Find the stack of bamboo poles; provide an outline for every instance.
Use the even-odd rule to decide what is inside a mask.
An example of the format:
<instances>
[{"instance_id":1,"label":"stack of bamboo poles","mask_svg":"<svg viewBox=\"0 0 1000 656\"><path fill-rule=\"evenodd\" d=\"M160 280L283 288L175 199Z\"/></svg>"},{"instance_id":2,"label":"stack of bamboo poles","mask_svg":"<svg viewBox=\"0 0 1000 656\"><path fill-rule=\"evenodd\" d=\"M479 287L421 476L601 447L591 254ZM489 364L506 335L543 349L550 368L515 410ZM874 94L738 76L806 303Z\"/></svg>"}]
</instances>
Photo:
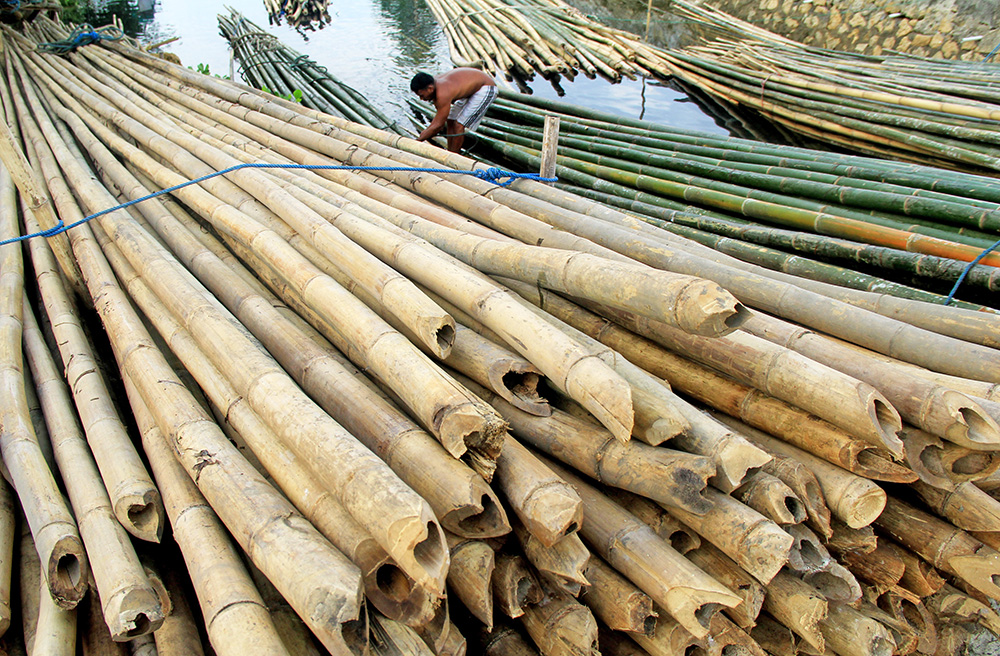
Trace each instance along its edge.
<instances>
[{"instance_id":1,"label":"stack of bamboo poles","mask_svg":"<svg viewBox=\"0 0 1000 656\"><path fill-rule=\"evenodd\" d=\"M606 26L585 16L575 8L559 0L426 0L447 36L452 60L458 66L482 67L491 74L503 73L508 78L532 79L536 70L546 78L562 74L571 79L579 72L591 79L598 75L617 82L624 76L634 80L639 75L655 74L665 77L670 74L662 51L644 44L640 38L627 32Z\"/></svg>"},{"instance_id":2,"label":"stack of bamboo poles","mask_svg":"<svg viewBox=\"0 0 1000 656\"><path fill-rule=\"evenodd\" d=\"M290 26L310 30L322 29L326 25L332 21L328 11L328 0L279 0L264 0L264 6L268 13L269 25L281 25L282 19L286 20Z\"/></svg>"},{"instance_id":3,"label":"stack of bamboo poles","mask_svg":"<svg viewBox=\"0 0 1000 656\"><path fill-rule=\"evenodd\" d=\"M992 178L886 161L776 145L683 130L593 111L567 103L503 92L477 131L479 152L529 170L540 166L545 115L561 119L557 162L558 187L629 212L653 224L746 261L824 283L938 303L974 258L1000 238L1000 185ZM981 260L964 278L958 295L1000 308L995 295L1000 289L1000 256L994 253ZM413 102L425 114L430 110Z\"/></svg>"},{"instance_id":4,"label":"stack of bamboo poles","mask_svg":"<svg viewBox=\"0 0 1000 656\"><path fill-rule=\"evenodd\" d=\"M789 130L826 143L877 156L996 175L1000 168L1000 95L997 85L1000 65L923 58L901 54L872 56L808 47L756 27L706 5L679 0L671 5L683 17L705 22L717 31L713 40L666 55L671 74L727 102L754 109Z\"/></svg>"},{"instance_id":5,"label":"stack of bamboo poles","mask_svg":"<svg viewBox=\"0 0 1000 656\"><path fill-rule=\"evenodd\" d=\"M229 42L234 58L239 64L241 77L254 88L266 90L286 98L294 96L307 107L375 127L400 132L395 122L374 106L359 92L332 76L326 68L293 50L231 8L229 16L218 15L220 33Z\"/></svg>"},{"instance_id":6,"label":"stack of bamboo poles","mask_svg":"<svg viewBox=\"0 0 1000 656\"><path fill-rule=\"evenodd\" d=\"M898 303L887 316L772 278L585 198L525 179L505 188L469 175L400 171L400 167L472 169L464 157L175 66L122 44L93 45L61 59L33 49L64 34L62 25L41 20L21 34L4 27L0 193L0 239L53 227L225 168L230 172L97 217L58 235L28 240L29 282L18 243L0 244L0 375L7 391L0 406L0 452L19 504L0 495L0 601L9 598L14 506L22 507L20 603L30 654L73 654L76 635L90 653L115 653L110 640L129 641L132 653L203 653L199 627L217 654L276 654L591 654L951 654L976 625L1000 629L988 600L1000 600L1000 503L993 496L1000 484L1000 333L995 315L910 301ZM380 171L231 168L243 163L386 167ZM101 360L84 325L91 304L114 360ZM125 394L119 406L104 371L118 371ZM162 557L161 537L180 548L183 565ZM181 591L189 581L198 599L199 619ZM930 313L936 333L906 321ZM135 437L119 417L135 417Z\"/></svg>"}]
</instances>

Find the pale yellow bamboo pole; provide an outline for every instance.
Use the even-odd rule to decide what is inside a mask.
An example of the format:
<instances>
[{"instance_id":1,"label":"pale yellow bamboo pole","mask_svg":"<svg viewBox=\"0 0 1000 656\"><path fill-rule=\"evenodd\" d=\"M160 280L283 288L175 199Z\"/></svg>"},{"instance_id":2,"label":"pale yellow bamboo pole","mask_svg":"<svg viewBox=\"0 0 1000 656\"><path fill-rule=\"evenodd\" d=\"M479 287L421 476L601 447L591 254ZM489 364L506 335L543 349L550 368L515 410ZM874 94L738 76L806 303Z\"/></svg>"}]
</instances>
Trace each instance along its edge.
<instances>
[{"instance_id":1,"label":"pale yellow bamboo pole","mask_svg":"<svg viewBox=\"0 0 1000 656\"><path fill-rule=\"evenodd\" d=\"M554 470L575 486L584 503L584 522L581 528L581 534L598 554L629 579L696 637L704 637L708 632L707 626L712 614L722 607L733 607L742 600L695 566L671 548L648 527L567 469L548 461Z\"/></svg>"},{"instance_id":2,"label":"pale yellow bamboo pole","mask_svg":"<svg viewBox=\"0 0 1000 656\"><path fill-rule=\"evenodd\" d=\"M376 610L369 614L371 634L377 636L370 644L371 653L377 656L387 656L399 654L406 654L414 656L434 656L434 652L429 647L414 630L403 624L382 616Z\"/></svg>"},{"instance_id":3,"label":"pale yellow bamboo pole","mask_svg":"<svg viewBox=\"0 0 1000 656\"><path fill-rule=\"evenodd\" d=\"M61 280L47 240L35 239L28 242L42 300L60 351L61 358L86 435L119 520L134 535L146 540L157 541L162 530L163 510L156 489L118 415L106 383L96 362L92 346L82 327L78 313ZM42 112L30 87L24 86L24 94L33 101L34 113L25 106L25 98L18 94L15 99L34 160L38 160L56 206L67 222L74 222L82 218L67 186L31 115L40 117ZM25 216L25 226L31 232L41 229L31 216Z\"/></svg>"},{"instance_id":4,"label":"pale yellow bamboo pole","mask_svg":"<svg viewBox=\"0 0 1000 656\"><path fill-rule=\"evenodd\" d=\"M237 656L256 652L277 656L288 656L261 598L222 524L175 457L144 405L137 402L133 407L140 430L143 446L163 494L164 505L198 597L208 636L217 654Z\"/></svg>"},{"instance_id":5,"label":"pale yellow bamboo pole","mask_svg":"<svg viewBox=\"0 0 1000 656\"><path fill-rule=\"evenodd\" d=\"M652 600L627 579L598 557L591 556L584 573L591 583L590 587L580 593L580 601L591 609L596 618L610 629L634 633L651 634L658 617L653 610Z\"/></svg>"},{"instance_id":6,"label":"pale yellow bamboo pole","mask_svg":"<svg viewBox=\"0 0 1000 656\"><path fill-rule=\"evenodd\" d=\"M804 521L806 517L805 507L792 490L782 480L763 472L755 472L746 478L744 483L741 487L734 490L732 494L743 503L759 512L780 525L798 524Z\"/></svg>"},{"instance_id":7,"label":"pale yellow bamboo pole","mask_svg":"<svg viewBox=\"0 0 1000 656\"><path fill-rule=\"evenodd\" d=\"M78 619L78 639L82 656L125 656L129 653L125 643L114 642L104 619L102 611L93 586L90 593L86 596L77 607Z\"/></svg>"},{"instance_id":8,"label":"pale yellow bamboo pole","mask_svg":"<svg viewBox=\"0 0 1000 656\"><path fill-rule=\"evenodd\" d=\"M713 508L703 516L693 515L677 509L668 509L671 513L736 562L745 570L763 583L769 582L788 560L793 538L767 518L732 498L713 489L708 489L706 495L713 504Z\"/></svg>"},{"instance_id":9,"label":"pale yellow bamboo pole","mask_svg":"<svg viewBox=\"0 0 1000 656\"><path fill-rule=\"evenodd\" d=\"M793 490L806 510L808 525L827 539L832 535L831 522L831 515L817 478L807 466L791 458L775 455L761 470L780 479Z\"/></svg>"},{"instance_id":10,"label":"pale yellow bamboo pole","mask_svg":"<svg viewBox=\"0 0 1000 656\"><path fill-rule=\"evenodd\" d=\"M529 606L521 619L527 631L541 652L549 656L598 656L598 629L596 621L588 608L565 594L555 593L539 604Z\"/></svg>"},{"instance_id":11,"label":"pale yellow bamboo pole","mask_svg":"<svg viewBox=\"0 0 1000 656\"><path fill-rule=\"evenodd\" d=\"M65 609L56 604L42 580L40 583L38 618L32 646L30 650L30 656L74 656L76 652L76 638L77 626L76 609Z\"/></svg>"},{"instance_id":12,"label":"pale yellow bamboo pole","mask_svg":"<svg viewBox=\"0 0 1000 656\"><path fill-rule=\"evenodd\" d=\"M146 577L122 525L116 519L100 475L73 410L69 392L56 367L29 305L25 302L23 332L26 355L38 387L39 397L51 432L54 453L72 504L102 604L105 618L114 638L122 641L154 631L163 623L164 615L158 597Z\"/></svg>"},{"instance_id":13,"label":"pale yellow bamboo pole","mask_svg":"<svg viewBox=\"0 0 1000 656\"><path fill-rule=\"evenodd\" d=\"M38 621L39 607L40 583L44 581L41 575L40 560L32 538L29 525L22 514L20 523L18 572L19 598L21 610L20 627L24 637L24 646L28 654L31 654Z\"/></svg>"},{"instance_id":14,"label":"pale yellow bamboo pole","mask_svg":"<svg viewBox=\"0 0 1000 656\"><path fill-rule=\"evenodd\" d=\"M550 470L520 443L508 436L504 441L503 449L497 460L496 481L520 520L532 535L544 546L550 547L566 536L578 530L583 518L582 504L574 489Z\"/></svg>"},{"instance_id":15,"label":"pale yellow bamboo pole","mask_svg":"<svg viewBox=\"0 0 1000 656\"><path fill-rule=\"evenodd\" d=\"M708 458L661 447L653 447L634 441L622 445L604 428L554 409L552 415L544 418L533 417L480 388L471 388L495 407L510 424L513 433L534 447L588 475L609 485L623 488L645 497L698 514L706 512L711 505L701 496L708 480L715 472L715 467Z\"/></svg>"},{"instance_id":16,"label":"pale yellow bamboo pole","mask_svg":"<svg viewBox=\"0 0 1000 656\"><path fill-rule=\"evenodd\" d=\"M260 595L285 648L291 656L321 656L324 650L306 624L262 572L251 564L248 569L250 576ZM363 631L366 622L371 623L367 613L365 619L355 623L351 634L357 634ZM364 652L353 640L350 644L353 652Z\"/></svg>"},{"instance_id":17,"label":"pale yellow bamboo pole","mask_svg":"<svg viewBox=\"0 0 1000 656\"><path fill-rule=\"evenodd\" d=\"M864 353L840 342L760 313L754 313L745 330L761 338L786 347L853 377L866 382L878 389L906 421L935 435L969 448L991 450L1000 445L1000 426L971 398L953 389L927 382L909 374L908 367L893 365L882 358L864 357Z\"/></svg>"},{"instance_id":18,"label":"pale yellow bamboo pole","mask_svg":"<svg viewBox=\"0 0 1000 656\"><path fill-rule=\"evenodd\" d=\"M466 434L471 420L473 432L480 427L478 415L469 416L468 408L476 402L459 391L453 382L445 380L439 370L428 368L429 360L400 335L395 334L363 304L304 260L274 233L267 230L195 187L189 187L177 193L183 199L215 219L225 218L233 236L252 244L256 253L265 257L287 283L299 290L312 308L323 315L336 332L328 335L346 352L389 382L420 415L426 425L436 432ZM158 166L140 151L105 129L90 116L89 112L70 98L63 96L62 100L74 107L72 112L59 108L60 115L77 132L85 132L79 119L87 119L89 126L111 145L142 165L163 187L184 182L181 177ZM47 74L27 62L39 79L47 79ZM293 270L281 267L281 262L293 262ZM389 351L392 355L394 366L385 365ZM448 411L441 413L439 403L447 405ZM408 360L405 366L398 366L401 358ZM46 82L57 89L54 82Z\"/></svg>"},{"instance_id":19,"label":"pale yellow bamboo pole","mask_svg":"<svg viewBox=\"0 0 1000 656\"><path fill-rule=\"evenodd\" d=\"M523 615L525 606L541 601L543 593L540 585L527 561L519 554L502 552L496 555L495 566L492 581L492 589L495 601L495 607L509 618L516 618Z\"/></svg>"},{"instance_id":20,"label":"pale yellow bamboo pole","mask_svg":"<svg viewBox=\"0 0 1000 656\"><path fill-rule=\"evenodd\" d=\"M1000 532L1000 502L996 499L969 482L957 484L953 490L945 491L919 481L911 486L926 504L940 516L946 519L959 528L967 531Z\"/></svg>"},{"instance_id":21,"label":"pale yellow bamboo pole","mask_svg":"<svg viewBox=\"0 0 1000 656\"><path fill-rule=\"evenodd\" d=\"M963 482L974 482L988 491L998 487L997 472L1000 467L1000 453L967 449L910 426L905 426L900 435L905 444L907 464L918 474L921 481L943 490L950 490Z\"/></svg>"},{"instance_id":22,"label":"pale yellow bamboo pole","mask_svg":"<svg viewBox=\"0 0 1000 656\"><path fill-rule=\"evenodd\" d=\"M698 639L673 618L663 613L660 613L651 636L638 633L629 633L629 637L647 652L651 656L675 656L682 654L689 656L708 656L708 651L706 647L706 639Z\"/></svg>"},{"instance_id":23,"label":"pale yellow bamboo pole","mask_svg":"<svg viewBox=\"0 0 1000 656\"><path fill-rule=\"evenodd\" d=\"M86 591L87 560L75 523L42 455L30 424L24 391L24 380L21 344L22 332L23 266L19 244L13 243L0 248L0 385L5 391L0 409L0 452L30 526L42 565L42 576L56 602L65 608L74 608ZM13 182L3 167L0 171L0 237L5 239L18 235Z\"/></svg>"},{"instance_id":24,"label":"pale yellow bamboo pole","mask_svg":"<svg viewBox=\"0 0 1000 656\"><path fill-rule=\"evenodd\" d=\"M739 430L753 442L767 451L792 458L807 465L815 474L822 488L827 504L834 516L853 528L858 528L869 524L878 516L885 504L886 493L876 484L820 459L775 438L726 416L716 415L717 419Z\"/></svg>"},{"instance_id":25,"label":"pale yellow bamboo pole","mask_svg":"<svg viewBox=\"0 0 1000 656\"><path fill-rule=\"evenodd\" d=\"M491 631L493 624L493 601L491 581L495 566L495 552L488 544L480 540L470 540L451 534L447 534L451 557L451 563L448 574L448 585L457 597L474 616Z\"/></svg>"},{"instance_id":26,"label":"pale yellow bamboo pole","mask_svg":"<svg viewBox=\"0 0 1000 656\"><path fill-rule=\"evenodd\" d=\"M513 525L514 533L527 559L542 578L540 583L554 589L556 588L574 597L578 596L582 588L591 584L583 573L591 554L576 532L567 535L551 546L545 546L527 530L525 526L515 522Z\"/></svg>"},{"instance_id":27,"label":"pale yellow bamboo pole","mask_svg":"<svg viewBox=\"0 0 1000 656\"><path fill-rule=\"evenodd\" d=\"M889 656L894 652L895 646L887 629L877 621L867 617L845 604L831 604L826 618L820 622L825 640L834 652L843 656Z\"/></svg>"}]
</instances>

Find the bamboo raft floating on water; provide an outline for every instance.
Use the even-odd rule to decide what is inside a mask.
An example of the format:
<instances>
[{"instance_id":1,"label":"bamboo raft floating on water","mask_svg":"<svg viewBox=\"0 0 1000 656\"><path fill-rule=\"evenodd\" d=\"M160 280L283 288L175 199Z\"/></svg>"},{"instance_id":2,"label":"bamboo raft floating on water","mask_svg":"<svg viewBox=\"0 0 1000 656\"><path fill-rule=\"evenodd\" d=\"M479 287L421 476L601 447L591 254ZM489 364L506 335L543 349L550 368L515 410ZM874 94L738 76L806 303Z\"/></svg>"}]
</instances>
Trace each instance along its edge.
<instances>
[{"instance_id":1,"label":"bamboo raft floating on water","mask_svg":"<svg viewBox=\"0 0 1000 656\"><path fill-rule=\"evenodd\" d=\"M136 654L171 643L199 645L200 622L215 653L311 653L313 641L331 653L679 654L943 653L968 636L965 621L1000 627L984 600L998 598L1000 514L995 471L1000 462L994 315L944 307L938 333L774 279L580 196L525 179L503 188L471 176L407 171L236 170L27 244L35 279L22 278L19 244L1 245L5 381L24 395L8 395L2 450L15 491L7 504L0 484L0 619L11 624L9 575L18 505L27 517L21 541L23 641L52 654L126 638ZM62 25L40 20L23 35L5 27L3 106L10 130L0 174L3 237L64 223L237 163L472 169L469 159L184 69L122 44L91 46L64 58L37 53L33 44L62 37ZM106 474L100 450L121 434L149 468ZM103 363L81 327L96 315L113 356ZM189 619L175 601L178 578L189 580L202 613ZM55 358L96 362L62 387ZM912 301L894 314L909 319L932 305ZM134 417L139 433L132 437L113 416ZM121 376L125 397L113 380L96 383L104 368ZM9 628L1 640L16 644L22 632ZM64 483L73 512L57 492Z\"/></svg>"}]
</instances>

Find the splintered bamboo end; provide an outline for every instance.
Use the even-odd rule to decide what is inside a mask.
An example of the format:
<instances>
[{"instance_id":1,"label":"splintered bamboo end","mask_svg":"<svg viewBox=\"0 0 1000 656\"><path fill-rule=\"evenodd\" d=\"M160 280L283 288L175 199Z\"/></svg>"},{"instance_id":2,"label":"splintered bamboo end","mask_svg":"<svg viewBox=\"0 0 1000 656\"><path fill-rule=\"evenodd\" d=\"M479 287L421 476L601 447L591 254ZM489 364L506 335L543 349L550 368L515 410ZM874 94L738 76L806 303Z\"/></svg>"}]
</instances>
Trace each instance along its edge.
<instances>
[{"instance_id":1,"label":"splintered bamboo end","mask_svg":"<svg viewBox=\"0 0 1000 656\"><path fill-rule=\"evenodd\" d=\"M542 379L541 373L528 363L520 360L506 359L490 365L488 374L491 385L491 389L516 408L535 416L546 417L551 415L552 408L548 401L539 394L539 384Z\"/></svg>"},{"instance_id":2,"label":"splintered bamboo end","mask_svg":"<svg viewBox=\"0 0 1000 656\"><path fill-rule=\"evenodd\" d=\"M725 492L730 493L742 484L748 472L762 467L771 460L771 456L744 438L732 434L719 451L715 460L717 471L711 482L717 488Z\"/></svg>"},{"instance_id":3,"label":"splintered bamboo end","mask_svg":"<svg viewBox=\"0 0 1000 656\"><path fill-rule=\"evenodd\" d=\"M488 458L496 458L499 454L507 427L506 422L491 408L483 403L471 403L460 406L444 409L438 427L439 439L447 451L454 457L459 458L469 449L475 449Z\"/></svg>"},{"instance_id":4,"label":"splintered bamboo end","mask_svg":"<svg viewBox=\"0 0 1000 656\"><path fill-rule=\"evenodd\" d=\"M161 604L159 595L155 594L151 588L136 588L124 590L104 601L104 616L114 641L122 642L156 631L163 622L165 614Z\"/></svg>"},{"instance_id":5,"label":"splintered bamboo end","mask_svg":"<svg viewBox=\"0 0 1000 656\"><path fill-rule=\"evenodd\" d=\"M546 547L551 547L563 538L576 532L583 522L583 504L573 487L560 481L537 488L525 502L524 507L527 511L522 518L528 531Z\"/></svg>"},{"instance_id":6,"label":"splintered bamboo end","mask_svg":"<svg viewBox=\"0 0 1000 656\"><path fill-rule=\"evenodd\" d=\"M857 474L873 480L886 482L907 484L912 483L919 479L919 475L912 470L892 462L879 453L876 447L869 447L858 452L856 456L856 467L852 470ZM997 465L1000 466L1000 459L996 459Z\"/></svg>"},{"instance_id":7,"label":"splintered bamboo end","mask_svg":"<svg viewBox=\"0 0 1000 656\"><path fill-rule=\"evenodd\" d=\"M955 422L948 427L943 437L949 441L973 450L995 450L1000 447L1000 425L976 404L965 404L956 409L953 415Z\"/></svg>"},{"instance_id":8,"label":"splintered bamboo end","mask_svg":"<svg viewBox=\"0 0 1000 656\"><path fill-rule=\"evenodd\" d=\"M720 593L701 589L678 586L667 592L664 601L664 609L686 630L697 638L705 638L709 633L709 629L713 616L724 607L731 608L737 606L743 599L731 593Z\"/></svg>"},{"instance_id":9,"label":"splintered bamboo end","mask_svg":"<svg viewBox=\"0 0 1000 656\"><path fill-rule=\"evenodd\" d=\"M977 590L994 600L1000 601L1000 553L982 544L975 554L962 556L955 556L948 559L947 565L964 581Z\"/></svg>"},{"instance_id":10,"label":"splintered bamboo end","mask_svg":"<svg viewBox=\"0 0 1000 656\"><path fill-rule=\"evenodd\" d=\"M150 542L159 543L161 538L165 521L164 508L157 489L145 489L140 493L121 495L116 499L114 509L115 515L123 526L130 534L139 539Z\"/></svg>"},{"instance_id":11,"label":"splintered bamboo end","mask_svg":"<svg viewBox=\"0 0 1000 656\"><path fill-rule=\"evenodd\" d=\"M419 585L436 594L443 593L450 560L449 552L444 532L436 521L425 517L423 524L416 521L407 521L405 526L396 530L393 536L398 547L390 552L400 567L404 571Z\"/></svg>"},{"instance_id":12,"label":"splintered bamboo end","mask_svg":"<svg viewBox=\"0 0 1000 656\"><path fill-rule=\"evenodd\" d=\"M387 617L411 627L423 626L433 618L439 604L439 598L416 584L394 563L390 561L382 564L373 571L365 575L365 592L370 602Z\"/></svg>"},{"instance_id":13,"label":"splintered bamboo end","mask_svg":"<svg viewBox=\"0 0 1000 656\"><path fill-rule=\"evenodd\" d=\"M687 285L678 298L674 308L675 325L686 332L697 335L712 337L724 336L734 331L749 318L750 313L733 295L718 284L707 280L695 280Z\"/></svg>"},{"instance_id":14,"label":"splintered bamboo end","mask_svg":"<svg viewBox=\"0 0 1000 656\"><path fill-rule=\"evenodd\" d=\"M829 563L826 569L804 575L803 579L818 590L827 600L847 603L853 603L862 597L862 591L857 580L846 568L836 563Z\"/></svg>"},{"instance_id":15,"label":"splintered bamboo end","mask_svg":"<svg viewBox=\"0 0 1000 656\"><path fill-rule=\"evenodd\" d=\"M763 583L768 583L781 569L788 562L794 539L786 532L776 525L770 522L762 522L749 533L744 540L744 547L739 554L739 564L749 573Z\"/></svg>"}]
</instances>

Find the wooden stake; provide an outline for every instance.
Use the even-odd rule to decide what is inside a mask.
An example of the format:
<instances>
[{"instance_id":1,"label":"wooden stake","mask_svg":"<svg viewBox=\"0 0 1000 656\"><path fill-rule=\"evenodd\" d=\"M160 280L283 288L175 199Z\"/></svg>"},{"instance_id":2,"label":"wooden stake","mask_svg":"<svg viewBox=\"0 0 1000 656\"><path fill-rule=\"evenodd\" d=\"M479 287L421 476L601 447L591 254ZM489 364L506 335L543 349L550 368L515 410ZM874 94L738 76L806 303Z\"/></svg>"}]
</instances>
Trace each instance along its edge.
<instances>
[{"instance_id":1,"label":"wooden stake","mask_svg":"<svg viewBox=\"0 0 1000 656\"><path fill-rule=\"evenodd\" d=\"M556 171L557 151L558 145L560 118L558 116L550 115L546 115L544 121L541 158L540 168L539 172L541 177L546 178L551 178L555 177Z\"/></svg>"}]
</instances>

